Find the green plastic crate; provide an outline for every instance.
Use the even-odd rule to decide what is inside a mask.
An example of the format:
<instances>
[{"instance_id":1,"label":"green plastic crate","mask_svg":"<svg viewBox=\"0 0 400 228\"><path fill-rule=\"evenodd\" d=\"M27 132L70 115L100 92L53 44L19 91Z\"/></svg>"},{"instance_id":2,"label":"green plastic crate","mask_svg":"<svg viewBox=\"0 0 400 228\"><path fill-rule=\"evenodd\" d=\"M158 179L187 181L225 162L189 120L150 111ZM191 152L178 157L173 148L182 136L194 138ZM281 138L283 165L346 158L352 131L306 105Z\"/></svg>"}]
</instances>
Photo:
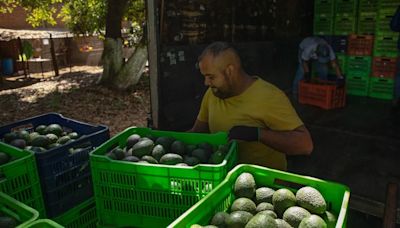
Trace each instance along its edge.
<instances>
[{"instance_id":1,"label":"green plastic crate","mask_svg":"<svg viewBox=\"0 0 400 228\"><path fill-rule=\"evenodd\" d=\"M314 16L324 17L329 18L333 18L334 14L334 0L315 0L314 3Z\"/></svg>"},{"instance_id":2,"label":"green plastic crate","mask_svg":"<svg viewBox=\"0 0 400 228\"><path fill-rule=\"evenodd\" d=\"M375 13L377 11L378 7L378 0L359 0L359 4L358 8L359 16L361 16L370 13Z\"/></svg>"},{"instance_id":3,"label":"green plastic crate","mask_svg":"<svg viewBox=\"0 0 400 228\"><path fill-rule=\"evenodd\" d=\"M33 208L38 211L41 217L46 217L45 209L40 184L40 180L38 174L35 158L33 152L16 149L13 147L3 143L0 143L0 152L3 152L11 156L13 160L0 166L0 173L2 177L0 177L0 191L9 195L19 201Z\"/></svg>"},{"instance_id":4,"label":"green plastic crate","mask_svg":"<svg viewBox=\"0 0 400 228\"><path fill-rule=\"evenodd\" d=\"M346 84L347 94L351 95L362 96L368 96L369 82L370 77L368 75L362 76L358 76L346 75Z\"/></svg>"},{"instance_id":5,"label":"green plastic crate","mask_svg":"<svg viewBox=\"0 0 400 228\"><path fill-rule=\"evenodd\" d=\"M304 186L312 186L321 192L327 202L328 207L327 209L332 211L338 215L338 218L336 226L337 228L346 226L348 203L349 203L350 191L348 187L344 185L311 177L299 175L254 165L238 165L231 171L229 173L224 181L211 193L204 198L183 214L167 227L174 228L189 227L193 224L197 224L204 225L208 224L213 215L220 211L227 211L230 207L235 198L233 190L234 183L239 175L244 172L248 172L252 174L259 186L266 186L274 188L287 188L294 191Z\"/></svg>"},{"instance_id":6,"label":"green plastic crate","mask_svg":"<svg viewBox=\"0 0 400 228\"><path fill-rule=\"evenodd\" d=\"M26 228L64 228L64 227L51 220L47 219L40 219L38 220L33 222L23 227Z\"/></svg>"},{"instance_id":7,"label":"green plastic crate","mask_svg":"<svg viewBox=\"0 0 400 228\"><path fill-rule=\"evenodd\" d=\"M383 78L371 77L370 80L368 95L370 97L376 98L389 100L393 99L394 87L394 80L392 79Z\"/></svg>"},{"instance_id":8,"label":"green plastic crate","mask_svg":"<svg viewBox=\"0 0 400 228\"><path fill-rule=\"evenodd\" d=\"M92 198L75 207L66 212L60 216L53 218L54 221L62 225L67 228L96 228L97 220L97 216L96 211L95 202L94 198Z\"/></svg>"},{"instance_id":9,"label":"green plastic crate","mask_svg":"<svg viewBox=\"0 0 400 228\"><path fill-rule=\"evenodd\" d=\"M397 37L377 36L375 38L374 44L373 55L377 57L397 57L398 55L397 40L398 38Z\"/></svg>"},{"instance_id":10,"label":"green plastic crate","mask_svg":"<svg viewBox=\"0 0 400 228\"><path fill-rule=\"evenodd\" d=\"M30 223L38 218L39 214L36 210L20 202L6 194L2 192L0 192L0 211L1 213L15 218L19 223L19 225L15 228L21 228Z\"/></svg>"},{"instance_id":11,"label":"green plastic crate","mask_svg":"<svg viewBox=\"0 0 400 228\"><path fill-rule=\"evenodd\" d=\"M370 56L347 56L347 64L345 70L345 74L348 75L357 76L368 77L371 73L371 69L372 57Z\"/></svg>"},{"instance_id":12,"label":"green plastic crate","mask_svg":"<svg viewBox=\"0 0 400 228\"><path fill-rule=\"evenodd\" d=\"M103 155L111 149L118 145L123 147L128 137L133 134L138 134L142 136L150 135L157 136L170 136L189 144L197 144L203 142L207 142L213 145L227 144L227 134L222 132L213 134L187 133L151 130L147 128L128 128L99 147L90 154L91 167L99 226L104 227L121 227L125 226L146 227L165 227L213 189L223 180L228 172L237 163L237 145L234 140L225 159L221 164L212 165L208 164L200 164L193 167L186 167L127 162L112 160Z\"/></svg>"},{"instance_id":13,"label":"green plastic crate","mask_svg":"<svg viewBox=\"0 0 400 228\"><path fill-rule=\"evenodd\" d=\"M332 18L320 17L316 16L315 18L314 16L314 34L317 35L332 35L333 33L333 29L334 19Z\"/></svg>"},{"instance_id":14,"label":"green plastic crate","mask_svg":"<svg viewBox=\"0 0 400 228\"><path fill-rule=\"evenodd\" d=\"M355 19L357 12L358 7L357 9L358 0L335 0L335 8L336 16L350 17L354 17Z\"/></svg>"},{"instance_id":15,"label":"green plastic crate","mask_svg":"<svg viewBox=\"0 0 400 228\"><path fill-rule=\"evenodd\" d=\"M378 7L381 9L389 8L389 9L391 8L395 10L396 10L399 5L399 1L397 0L378 0Z\"/></svg>"},{"instance_id":16,"label":"green plastic crate","mask_svg":"<svg viewBox=\"0 0 400 228\"><path fill-rule=\"evenodd\" d=\"M385 11L381 10L379 10L376 18L376 23L375 27L376 31L375 34L379 36L392 37L398 37L398 32L392 31L390 27L390 23L396 11L396 7L394 10Z\"/></svg>"},{"instance_id":17,"label":"green plastic crate","mask_svg":"<svg viewBox=\"0 0 400 228\"><path fill-rule=\"evenodd\" d=\"M356 22L357 22L355 17L345 17L337 16L335 17L334 28L334 35L340 35L338 36L348 35L356 32Z\"/></svg>"},{"instance_id":18,"label":"green plastic crate","mask_svg":"<svg viewBox=\"0 0 400 228\"><path fill-rule=\"evenodd\" d=\"M369 15L367 15L358 17L357 24L357 34L363 34L361 35L370 34L375 34L376 16L373 14Z\"/></svg>"}]
</instances>

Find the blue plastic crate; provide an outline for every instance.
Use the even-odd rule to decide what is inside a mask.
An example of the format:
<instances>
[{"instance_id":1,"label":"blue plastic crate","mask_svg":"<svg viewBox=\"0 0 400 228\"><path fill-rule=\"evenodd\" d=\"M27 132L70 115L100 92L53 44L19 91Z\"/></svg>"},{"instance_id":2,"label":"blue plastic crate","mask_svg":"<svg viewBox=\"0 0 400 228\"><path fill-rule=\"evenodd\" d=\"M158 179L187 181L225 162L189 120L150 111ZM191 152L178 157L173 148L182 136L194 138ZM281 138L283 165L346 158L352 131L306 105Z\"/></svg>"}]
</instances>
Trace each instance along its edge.
<instances>
[{"instance_id":1,"label":"blue plastic crate","mask_svg":"<svg viewBox=\"0 0 400 228\"><path fill-rule=\"evenodd\" d=\"M0 139L5 134L14 130L21 129L25 129L31 132L37 126L43 124L47 125L52 123L56 123L60 125L67 131L73 131L84 136L72 142L48 150L44 152L35 152L35 155L43 193L46 208L47 216L51 218L59 215L82 202L86 199L93 195L90 173L89 160L89 154L93 149L109 139L109 131L108 127L101 125L96 126L71 119L63 117L62 115L55 113L46 114L26 119L4 126L0 127ZM75 149L81 147L80 151L71 153L71 149Z\"/></svg>"}]
</instances>

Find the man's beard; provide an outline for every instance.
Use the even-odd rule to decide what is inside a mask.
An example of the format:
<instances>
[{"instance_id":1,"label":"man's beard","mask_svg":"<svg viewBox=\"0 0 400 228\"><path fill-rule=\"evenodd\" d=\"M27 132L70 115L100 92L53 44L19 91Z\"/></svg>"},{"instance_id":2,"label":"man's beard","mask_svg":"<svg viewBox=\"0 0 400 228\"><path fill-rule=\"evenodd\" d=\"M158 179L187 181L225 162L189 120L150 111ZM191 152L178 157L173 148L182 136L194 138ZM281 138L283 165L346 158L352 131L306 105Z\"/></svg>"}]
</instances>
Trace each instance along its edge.
<instances>
[{"instance_id":1,"label":"man's beard","mask_svg":"<svg viewBox=\"0 0 400 228\"><path fill-rule=\"evenodd\" d=\"M232 95L230 93L224 92L214 87L210 88L212 89L213 94L217 97L221 99L225 99L231 97Z\"/></svg>"}]
</instances>

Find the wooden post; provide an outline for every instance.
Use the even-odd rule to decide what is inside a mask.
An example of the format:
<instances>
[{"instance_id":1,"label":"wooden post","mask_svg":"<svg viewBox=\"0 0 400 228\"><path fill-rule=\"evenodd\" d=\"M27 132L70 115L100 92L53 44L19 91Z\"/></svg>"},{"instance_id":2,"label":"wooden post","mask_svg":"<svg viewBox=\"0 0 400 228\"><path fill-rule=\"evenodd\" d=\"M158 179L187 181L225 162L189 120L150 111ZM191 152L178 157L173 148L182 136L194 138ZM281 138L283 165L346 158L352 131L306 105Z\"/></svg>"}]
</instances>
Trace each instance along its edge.
<instances>
[{"instance_id":1,"label":"wooden post","mask_svg":"<svg viewBox=\"0 0 400 228\"><path fill-rule=\"evenodd\" d=\"M396 226L396 222L397 202L398 187L397 183L390 182L387 186L386 198L386 202L384 211L383 224L383 228L395 228Z\"/></svg>"},{"instance_id":2,"label":"wooden post","mask_svg":"<svg viewBox=\"0 0 400 228\"><path fill-rule=\"evenodd\" d=\"M27 71L25 62L23 56L24 52L23 54L22 43L22 42L20 38L21 37L16 38L18 39L18 42L19 52L21 56L21 61L23 68L25 78L27 78Z\"/></svg>"},{"instance_id":3,"label":"wooden post","mask_svg":"<svg viewBox=\"0 0 400 228\"><path fill-rule=\"evenodd\" d=\"M52 34L50 34L50 47L52 62L53 67L55 74L55 76L59 76L59 73L57 61L54 48L54 43L52 38Z\"/></svg>"}]
</instances>

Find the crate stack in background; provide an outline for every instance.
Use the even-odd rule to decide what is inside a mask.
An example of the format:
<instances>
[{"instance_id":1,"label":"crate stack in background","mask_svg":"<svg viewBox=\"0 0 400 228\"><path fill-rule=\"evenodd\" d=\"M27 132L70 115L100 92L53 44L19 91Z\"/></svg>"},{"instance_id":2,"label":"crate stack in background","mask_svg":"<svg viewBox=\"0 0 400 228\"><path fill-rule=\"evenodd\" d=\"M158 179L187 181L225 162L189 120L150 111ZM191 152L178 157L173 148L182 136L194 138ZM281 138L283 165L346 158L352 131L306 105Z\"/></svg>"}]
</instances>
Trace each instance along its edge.
<instances>
[{"instance_id":1,"label":"crate stack in background","mask_svg":"<svg viewBox=\"0 0 400 228\"><path fill-rule=\"evenodd\" d=\"M383 99L393 99L394 82L395 74L396 76L398 51L397 46L398 32L393 32L390 27L390 22L400 4L400 0L378 0L377 11L377 17L375 31L375 38L373 54L372 69L368 94L371 97Z\"/></svg>"},{"instance_id":2,"label":"crate stack in background","mask_svg":"<svg viewBox=\"0 0 400 228\"><path fill-rule=\"evenodd\" d=\"M314 34L319 35L330 35L333 33L334 17L334 0L317 0L315 1L314 10Z\"/></svg>"},{"instance_id":3,"label":"crate stack in background","mask_svg":"<svg viewBox=\"0 0 400 228\"><path fill-rule=\"evenodd\" d=\"M314 11L314 34L322 37L330 44L336 54L338 63L342 71L346 76L346 82L347 94L361 96L366 96L383 99L393 99L394 80L397 69L397 59L398 55L397 40L399 36L398 32L393 32L390 27L390 22L397 8L400 4L400 0L339 0L329 1L335 16L330 17L330 21L335 21L331 34L328 30L324 31L317 26L320 19L321 12L326 12L320 7L326 5L327 1L321 0L315 0ZM333 75L336 73L330 69L329 74Z\"/></svg>"}]
</instances>

